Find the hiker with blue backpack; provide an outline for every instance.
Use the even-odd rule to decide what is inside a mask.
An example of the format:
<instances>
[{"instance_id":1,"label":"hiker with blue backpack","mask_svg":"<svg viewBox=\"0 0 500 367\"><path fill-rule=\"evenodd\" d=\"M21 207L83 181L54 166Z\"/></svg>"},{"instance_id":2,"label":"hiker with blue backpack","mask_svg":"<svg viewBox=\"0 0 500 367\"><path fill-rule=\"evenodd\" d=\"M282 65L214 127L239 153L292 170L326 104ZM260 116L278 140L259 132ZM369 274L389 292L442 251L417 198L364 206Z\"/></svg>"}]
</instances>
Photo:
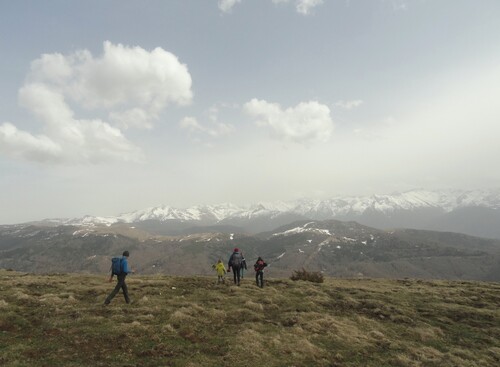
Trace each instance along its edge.
<instances>
[{"instance_id":1,"label":"hiker with blue backpack","mask_svg":"<svg viewBox=\"0 0 500 367\"><path fill-rule=\"evenodd\" d=\"M113 291L109 294L104 303L105 305L109 305L111 301L122 288L122 290L126 303L129 304L130 300L128 293L128 289L126 284L125 279L128 274L132 272L129 268L128 263L129 251L124 251L122 257L116 257L112 259L111 270L111 274L109 280L110 283L114 275L118 276L117 277L117 283Z\"/></svg>"},{"instance_id":2,"label":"hiker with blue backpack","mask_svg":"<svg viewBox=\"0 0 500 367\"><path fill-rule=\"evenodd\" d=\"M234 248L233 252L229 259L228 264L228 272L230 272L232 268L233 273L234 283L238 286L240 286L240 279L241 275L240 271L243 265L243 261L244 259L242 254L238 248Z\"/></svg>"}]
</instances>

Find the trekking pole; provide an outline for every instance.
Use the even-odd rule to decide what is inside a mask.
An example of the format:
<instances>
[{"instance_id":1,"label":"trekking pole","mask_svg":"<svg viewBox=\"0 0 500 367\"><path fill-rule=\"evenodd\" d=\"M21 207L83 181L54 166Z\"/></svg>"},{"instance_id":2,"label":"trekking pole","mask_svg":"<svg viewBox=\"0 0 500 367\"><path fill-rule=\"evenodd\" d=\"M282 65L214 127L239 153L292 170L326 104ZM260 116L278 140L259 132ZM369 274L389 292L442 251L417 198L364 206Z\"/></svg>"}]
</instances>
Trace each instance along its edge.
<instances>
[{"instance_id":1,"label":"trekking pole","mask_svg":"<svg viewBox=\"0 0 500 367\"><path fill-rule=\"evenodd\" d=\"M270 267L270 265L280 260L281 258L284 254L278 256L274 258L273 258L267 263L267 267Z\"/></svg>"}]
</instances>

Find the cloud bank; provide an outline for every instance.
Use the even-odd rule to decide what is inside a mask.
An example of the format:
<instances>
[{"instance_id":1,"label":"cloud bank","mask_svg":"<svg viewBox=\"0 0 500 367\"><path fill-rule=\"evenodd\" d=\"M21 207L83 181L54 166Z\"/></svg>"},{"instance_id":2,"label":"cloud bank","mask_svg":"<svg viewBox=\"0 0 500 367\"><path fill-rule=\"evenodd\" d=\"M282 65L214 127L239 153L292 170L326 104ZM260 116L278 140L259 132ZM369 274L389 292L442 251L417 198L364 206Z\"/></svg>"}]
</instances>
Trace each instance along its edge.
<instances>
[{"instance_id":1,"label":"cloud bank","mask_svg":"<svg viewBox=\"0 0 500 367\"><path fill-rule=\"evenodd\" d=\"M141 151L123 135L122 129L133 128L151 128L161 112L170 104L185 105L191 102L193 95L191 88L192 81L186 65L180 63L176 56L158 47L150 52L138 47L129 47L105 41L102 57L93 57L88 50L80 50L67 56L57 53L43 55L32 63L30 72L18 95L20 105L28 110L43 127L43 134L36 135L19 129L11 123L5 122L0 125L0 152L5 154L30 160L50 162L89 162L96 163L107 159L133 161L141 160ZM97 116L91 119L78 118L76 112Z\"/></svg>"}]
</instances>

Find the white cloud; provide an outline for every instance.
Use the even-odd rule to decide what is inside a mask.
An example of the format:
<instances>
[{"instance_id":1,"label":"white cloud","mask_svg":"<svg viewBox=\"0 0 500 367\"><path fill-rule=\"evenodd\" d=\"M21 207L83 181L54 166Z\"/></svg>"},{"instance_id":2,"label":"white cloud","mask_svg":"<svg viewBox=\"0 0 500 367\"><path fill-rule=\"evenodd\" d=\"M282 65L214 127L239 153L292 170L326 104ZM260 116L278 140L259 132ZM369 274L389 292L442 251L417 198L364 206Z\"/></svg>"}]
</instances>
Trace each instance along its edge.
<instances>
[{"instance_id":1,"label":"white cloud","mask_svg":"<svg viewBox=\"0 0 500 367\"><path fill-rule=\"evenodd\" d=\"M191 131L203 131L203 127L199 124L196 118L189 116L190 117L185 117L181 120L180 124L181 128L187 129Z\"/></svg>"},{"instance_id":2,"label":"white cloud","mask_svg":"<svg viewBox=\"0 0 500 367\"><path fill-rule=\"evenodd\" d=\"M140 151L124 137L120 130L99 119L88 120L74 118L74 113L65 102L63 96L46 85L42 84L29 84L20 89L19 95L20 104L32 112L36 119L45 124L45 131L53 145L61 148L50 150L51 155L46 155L44 161L67 162L90 162L97 163L102 160L113 159L132 161L140 159ZM34 146L40 147L34 141L40 141L40 137L35 137L31 133L17 130L18 134L5 136L14 156L21 156L28 159L32 157L30 152ZM32 143L30 148L25 144L26 140ZM24 140L19 140L15 136L23 136ZM26 154L21 153L22 149L26 150Z\"/></svg>"},{"instance_id":3,"label":"white cloud","mask_svg":"<svg viewBox=\"0 0 500 367\"><path fill-rule=\"evenodd\" d=\"M169 103L175 103L181 105L190 104L192 97L191 85L192 81L186 65L180 63L176 56L158 47L150 52L138 47L126 47L120 44L114 45L109 42L104 42L104 54L102 58L87 60L79 66L81 82L76 85L75 96L90 107L115 107L132 103L141 106L151 113L158 113Z\"/></svg>"},{"instance_id":4,"label":"white cloud","mask_svg":"<svg viewBox=\"0 0 500 367\"><path fill-rule=\"evenodd\" d=\"M218 6L221 11L225 13L229 13L236 4L241 2L241 0L219 0L218 2Z\"/></svg>"},{"instance_id":5,"label":"white cloud","mask_svg":"<svg viewBox=\"0 0 500 367\"><path fill-rule=\"evenodd\" d=\"M18 130L15 126L8 122L1 124L0 127L0 152L11 155L12 156L41 162L46 161L58 160L61 152L61 147L48 137L43 135L38 136L34 136L26 132Z\"/></svg>"},{"instance_id":6,"label":"white cloud","mask_svg":"<svg viewBox=\"0 0 500 367\"><path fill-rule=\"evenodd\" d=\"M347 101L341 100L339 101L337 101L334 106L337 107L349 110L356 108L363 104L363 101L361 100L351 100Z\"/></svg>"},{"instance_id":7,"label":"white cloud","mask_svg":"<svg viewBox=\"0 0 500 367\"><path fill-rule=\"evenodd\" d=\"M155 116L149 113L143 109L135 107L129 110L124 111L110 112L109 117L111 121L119 127L124 129L133 128L144 128L151 129L154 125L150 122Z\"/></svg>"},{"instance_id":8,"label":"white cloud","mask_svg":"<svg viewBox=\"0 0 500 367\"><path fill-rule=\"evenodd\" d=\"M73 73L73 69L70 64L73 58L69 58L59 53L55 53L53 54L43 54L39 59L35 60L31 63L31 77L32 81L43 82L47 82L57 84L63 84L67 79L71 77Z\"/></svg>"},{"instance_id":9,"label":"white cloud","mask_svg":"<svg viewBox=\"0 0 500 367\"><path fill-rule=\"evenodd\" d=\"M195 134L209 136L213 138L217 138L221 136L231 134L234 130L234 126L230 124L224 123L218 121L218 108L214 106L209 109L207 113L209 122L202 125L196 118L191 116L185 117L181 120L179 124L181 128L188 130L191 134Z\"/></svg>"},{"instance_id":10,"label":"white cloud","mask_svg":"<svg viewBox=\"0 0 500 367\"><path fill-rule=\"evenodd\" d=\"M93 57L88 50L81 50L67 56L59 54L46 54L32 63L31 72L27 80L31 83L41 83L49 85L67 98L77 103L82 107L90 110L103 108L110 110L115 118L123 114L129 116L131 110L139 108L144 111L143 115L149 118L142 124L132 124L137 127L142 125L147 127L168 104L173 103L180 105L185 105L191 102L193 94L191 90L192 79L185 64L180 63L176 56L160 48L156 48L150 52L138 47L129 47L105 41L104 50L102 57Z\"/></svg>"},{"instance_id":11,"label":"white cloud","mask_svg":"<svg viewBox=\"0 0 500 367\"><path fill-rule=\"evenodd\" d=\"M404 11L408 10L409 4L409 0L383 0L384 3L389 5L394 11Z\"/></svg>"},{"instance_id":12,"label":"white cloud","mask_svg":"<svg viewBox=\"0 0 500 367\"><path fill-rule=\"evenodd\" d=\"M296 4L296 8L297 12L301 14L306 15L310 14L311 10L315 7L323 4L323 0L297 0Z\"/></svg>"},{"instance_id":13,"label":"white cloud","mask_svg":"<svg viewBox=\"0 0 500 367\"><path fill-rule=\"evenodd\" d=\"M2 128L3 153L35 160L32 152L37 149L51 154L42 154L43 160L64 161L83 161L98 162L105 159L136 160L140 159L140 150L131 143L122 133L120 128L151 128L161 112L170 104L185 105L192 101L191 77L186 66L180 63L176 56L160 48L155 49L149 52L139 47L129 47L104 41L104 51L102 57L93 57L89 51L81 50L67 56L57 53L44 55L31 63L31 71L27 78L26 83L19 91L19 101L21 106L29 110L37 120L43 123L45 135L35 136L29 132L17 130L14 125L5 123ZM83 111L96 117L89 119L75 118L75 111Z\"/></svg>"},{"instance_id":14,"label":"white cloud","mask_svg":"<svg viewBox=\"0 0 500 367\"><path fill-rule=\"evenodd\" d=\"M261 126L266 126L270 127L277 138L300 143L325 142L329 139L333 131L333 122L330 115L330 109L326 106L315 101L301 102L297 106L288 108L283 110L279 104L269 102L262 100L253 99L244 105L245 111L250 115L257 118L257 124Z\"/></svg>"},{"instance_id":15,"label":"white cloud","mask_svg":"<svg viewBox=\"0 0 500 367\"><path fill-rule=\"evenodd\" d=\"M312 9L324 3L324 0L296 0L295 3L296 11L301 14L305 15L309 15L311 13ZM225 13L229 13L236 4L241 2L241 0L219 0L218 5L220 10ZM290 2L290 0L272 0L272 3L277 4L285 4Z\"/></svg>"}]
</instances>

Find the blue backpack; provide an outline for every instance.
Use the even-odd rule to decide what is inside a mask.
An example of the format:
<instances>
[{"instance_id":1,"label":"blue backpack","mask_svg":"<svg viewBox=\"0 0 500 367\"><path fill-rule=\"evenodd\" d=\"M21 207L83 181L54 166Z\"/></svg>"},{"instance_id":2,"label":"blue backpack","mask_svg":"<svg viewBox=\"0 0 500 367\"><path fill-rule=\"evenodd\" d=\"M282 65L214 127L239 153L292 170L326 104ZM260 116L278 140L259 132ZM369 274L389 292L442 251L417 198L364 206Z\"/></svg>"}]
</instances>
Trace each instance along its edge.
<instances>
[{"instance_id":1,"label":"blue backpack","mask_svg":"<svg viewBox=\"0 0 500 367\"><path fill-rule=\"evenodd\" d=\"M123 265L122 259L124 258L120 257L113 257L111 261L111 271L112 275L120 275L122 272Z\"/></svg>"}]
</instances>

